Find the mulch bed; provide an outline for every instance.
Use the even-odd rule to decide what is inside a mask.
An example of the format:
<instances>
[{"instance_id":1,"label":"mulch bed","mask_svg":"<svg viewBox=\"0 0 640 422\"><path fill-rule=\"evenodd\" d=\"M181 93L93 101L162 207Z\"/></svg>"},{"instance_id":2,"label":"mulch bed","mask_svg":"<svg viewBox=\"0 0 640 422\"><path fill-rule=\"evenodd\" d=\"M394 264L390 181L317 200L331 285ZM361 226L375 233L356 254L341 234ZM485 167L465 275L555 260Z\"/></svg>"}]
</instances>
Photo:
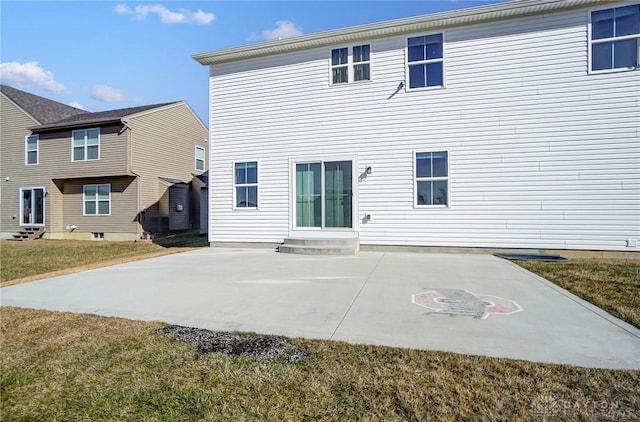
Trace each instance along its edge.
<instances>
[{"instance_id":1,"label":"mulch bed","mask_svg":"<svg viewBox=\"0 0 640 422\"><path fill-rule=\"evenodd\" d=\"M158 334L172 338L175 342L191 343L195 344L195 359L206 353L220 353L247 357L260 360L273 361L281 359L287 363L294 363L309 358L311 354L305 349L293 344L287 339L283 337L259 335L245 335L228 332L220 332L176 325L169 325L156 330Z\"/></svg>"}]
</instances>

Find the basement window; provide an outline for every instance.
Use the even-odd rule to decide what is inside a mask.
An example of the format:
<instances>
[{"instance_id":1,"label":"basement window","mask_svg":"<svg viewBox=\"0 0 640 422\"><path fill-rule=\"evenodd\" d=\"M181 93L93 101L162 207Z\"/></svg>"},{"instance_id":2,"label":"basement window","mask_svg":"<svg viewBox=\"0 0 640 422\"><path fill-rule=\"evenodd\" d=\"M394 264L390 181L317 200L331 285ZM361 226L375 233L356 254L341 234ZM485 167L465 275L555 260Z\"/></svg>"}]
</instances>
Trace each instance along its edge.
<instances>
[{"instance_id":1,"label":"basement window","mask_svg":"<svg viewBox=\"0 0 640 422\"><path fill-rule=\"evenodd\" d=\"M93 232L92 235L92 240L104 240L104 233L102 232Z\"/></svg>"}]
</instances>

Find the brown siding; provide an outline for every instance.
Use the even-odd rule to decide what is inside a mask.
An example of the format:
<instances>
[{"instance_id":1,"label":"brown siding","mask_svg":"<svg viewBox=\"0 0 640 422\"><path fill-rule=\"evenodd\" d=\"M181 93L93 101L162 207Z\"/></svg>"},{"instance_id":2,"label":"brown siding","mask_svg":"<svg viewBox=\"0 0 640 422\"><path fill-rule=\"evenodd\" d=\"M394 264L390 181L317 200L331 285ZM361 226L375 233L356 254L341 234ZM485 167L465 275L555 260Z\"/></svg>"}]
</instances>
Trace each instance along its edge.
<instances>
[{"instance_id":1,"label":"brown siding","mask_svg":"<svg viewBox=\"0 0 640 422\"><path fill-rule=\"evenodd\" d=\"M63 227L76 225L75 232L80 233L100 232L109 233L137 233L137 216L136 203L137 193L135 177L118 177L120 178L80 179L68 179L64 181L64 210ZM84 205L83 200L83 186L89 184L104 184L111 183L111 214L107 216L83 216Z\"/></svg>"},{"instance_id":2,"label":"brown siding","mask_svg":"<svg viewBox=\"0 0 640 422\"><path fill-rule=\"evenodd\" d=\"M39 124L10 101L2 94L0 94L0 197L1 204L0 215L0 230L3 234L14 233L19 229L20 199L20 187L49 187L49 181L42 164L26 166L25 161L25 136L32 134L25 128ZM48 214L50 208L49 197L45 197L45 224L50 220ZM40 163L42 163L42 150L40 150Z\"/></svg>"},{"instance_id":3,"label":"brown siding","mask_svg":"<svg viewBox=\"0 0 640 422\"><path fill-rule=\"evenodd\" d=\"M122 132L123 126L119 124L100 128L100 145L99 160L81 161L72 161L72 130L40 133L40 159L41 165L46 167L51 178L86 177L97 177L117 175L128 175L127 162L128 146L127 131Z\"/></svg>"},{"instance_id":4,"label":"brown siding","mask_svg":"<svg viewBox=\"0 0 640 422\"><path fill-rule=\"evenodd\" d=\"M131 117L127 128L120 123L100 127L100 160L73 162L72 157L72 129L39 132L39 164L25 166L24 151L25 136L32 134L27 128L39 124L1 94L0 142L1 172L0 198L1 202L0 230L4 236L19 230L20 187L44 187L48 192L45 201L45 224L49 233L68 234L67 226L76 225L75 234L97 232L112 233L136 233L140 231L137 222L137 213L145 208L149 209L148 220L158 215L158 202L170 184L159 183L159 176L189 182L197 172L195 168L195 145L206 148L208 131L185 103L153 110ZM82 185L90 183L112 183L111 216L83 216Z\"/></svg>"},{"instance_id":5,"label":"brown siding","mask_svg":"<svg viewBox=\"0 0 640 422\"><path fill-rule=\"evenodd\" d=\"M64 201L63 190L63 182L58 180L51 180L49 186L50 186L48 198L49 202L48 212L50 217L46 226L48 231L53 233L62 232L63 230Z\"/></svg>"},{"instance_id":6,"label":"brown siding","mask_svg":"<svg viewBox=\"0 0 640 422\"><path fill-rule=\"evenodd\" d=\"M173 106L134 117L129 120L128 125L131 129L132 154L131 159L131 170L141 176L141 206L149 208L159 200L164 191L159 189L158 177L177 179L189 183L194 176L203 172L195 170L195 145L205 148L206 158L208 131L184 102Z\"/></svg>"}]
</instances>

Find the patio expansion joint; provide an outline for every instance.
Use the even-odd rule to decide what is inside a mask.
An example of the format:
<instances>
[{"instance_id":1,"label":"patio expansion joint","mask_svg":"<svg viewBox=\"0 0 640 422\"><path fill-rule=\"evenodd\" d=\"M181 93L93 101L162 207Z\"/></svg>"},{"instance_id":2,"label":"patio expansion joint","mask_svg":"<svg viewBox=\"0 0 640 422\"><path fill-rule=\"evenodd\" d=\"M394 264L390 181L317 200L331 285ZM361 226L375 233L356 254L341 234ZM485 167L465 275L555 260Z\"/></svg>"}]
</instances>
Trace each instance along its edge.
<instances>
[{"instance_id":1,"label":"patio expansion joint","mask_svg":"<svg viewBox=\"0 0 640 422\"><path fill-rule=\"evenodd\" d=\"M383 253L365 280L362 284L359 290L352 301L340 320L333 332L329 338L329 340L333 340L338 330L339 330L347 316L350 312L356 301L357 301L365 287L377 269L383 259L386 255L386 253Z\"/></svg>"}]
</instances>

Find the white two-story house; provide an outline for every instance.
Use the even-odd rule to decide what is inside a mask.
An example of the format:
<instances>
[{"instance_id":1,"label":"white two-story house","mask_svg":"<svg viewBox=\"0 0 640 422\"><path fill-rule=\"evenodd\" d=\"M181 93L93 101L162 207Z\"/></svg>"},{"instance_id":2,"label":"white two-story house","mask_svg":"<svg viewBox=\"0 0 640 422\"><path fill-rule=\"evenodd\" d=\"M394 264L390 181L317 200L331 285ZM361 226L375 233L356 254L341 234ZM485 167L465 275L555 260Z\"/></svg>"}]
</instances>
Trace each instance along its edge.
<instances>
[{"instance_id":1,"label":"white two-story house","mask_svg":"<svg viewBox=\"0 0 640 422\"><path fill-rule=\"evenodd\" d=\"M585 0L524 0L353 27L194 55L195 60L209 67L210 125L210 242L279 243L294 239L351 238L358 245L525 249L549 250L554 249L639 251L640 240L640 3Z\"/></svg>"}]
</instances>

